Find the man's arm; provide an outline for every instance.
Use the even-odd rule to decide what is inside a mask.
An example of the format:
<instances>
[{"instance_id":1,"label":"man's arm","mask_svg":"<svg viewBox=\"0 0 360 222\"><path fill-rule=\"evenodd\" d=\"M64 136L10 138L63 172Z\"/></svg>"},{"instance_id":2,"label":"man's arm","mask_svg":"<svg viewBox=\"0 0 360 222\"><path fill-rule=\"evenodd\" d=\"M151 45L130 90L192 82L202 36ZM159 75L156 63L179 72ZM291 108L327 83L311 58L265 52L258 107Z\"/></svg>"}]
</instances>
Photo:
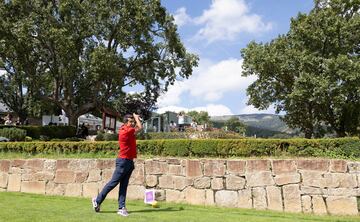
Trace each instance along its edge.
<instances>
[{"instance_id":1,"label":"man's arm","mask_svg":"<svg viewBox=\"0 0 360 222\"><path fill-rule=\"evenodd\" d=\"M143 128L143 127L140 120L139 115L138 115L134 113L133 112L133 116L136 123L135 130L135 134L136 134L142 130Z\"/></svg>"}]
</instances>

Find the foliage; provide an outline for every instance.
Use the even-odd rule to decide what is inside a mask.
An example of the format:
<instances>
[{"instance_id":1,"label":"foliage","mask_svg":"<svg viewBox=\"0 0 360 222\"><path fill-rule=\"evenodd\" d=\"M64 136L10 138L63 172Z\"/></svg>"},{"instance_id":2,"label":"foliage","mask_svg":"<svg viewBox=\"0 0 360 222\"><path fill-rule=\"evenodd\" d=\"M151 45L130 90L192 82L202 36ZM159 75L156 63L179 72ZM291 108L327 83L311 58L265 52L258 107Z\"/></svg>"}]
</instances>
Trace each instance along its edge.
<instances>
[{"instance_id":1,"label":"foliage","mask_svg":"<svg viewBox=\"0 0 360 222\"><path fill-rule=\"evenodd\" d=\"M198 57L188 53L180 40L174 20L158 0L118 0L78 1L74 0L52 1L44 1L40 0L28 1L0 1L0 64L7 72L6 76L10 76L12 85L16 86L8 89L7 91L16 89L19 94L24 92L16 84L22 83L22 89L26 88L27 95L31 98L52 103L64 111L69 119L70 124L75 125L78 117L83 114L102 107L112 105L114 101L122 102L126 101L127 95L123 88L138 86L143 89L143 96L154 104L161 92L166 91L169 85L173 84L176 79L187 78L191 75L193 67L197 65Z\"/></svg>"},{"instance_id":2,"label":"foliage","mask_svg":"<svg viewBox=\"0 0 360 222\"><path fill-rule=\"evenodd\" d=\"M279 156L298 157L317 157L338 158L345 159L360 158L360 154L359 150L360 142L359 138L342 138L340 139L314 139L310 140L306 139L204 139L190 140L186 139L166 140L137 140L137 146L139 154L169 156L194 157L220 157L224 158L235 157L275 157ZM106 142L52 142L6 142L0 143L0 152L11 153L27 153L33 155L41 153L56 154L79 154L83 153L96 154L103 154L107 157L116 153L119 149L117 141Z\"/></svg>"},{"instance_id":3,"label":"foliage","mask_svg":"<svg viewBox=\"0 0 360 222\"><path fill-rule=\"evenodd\" d=\"M193 118L191 119L198 124L202 125L206 124L209 124L210 122L210 117L208 113L209 112L203 111L199 111L201 112L195 111L191 111L187 112L187 115Z\"/></svg>"},{"instance_id":4,"label":"foliage","mask_svg":"<svg viewBox=\"0 0 360 222\"><path fill-rule=\"evenodd\" d=\"M236 117L231 117L230 119L225 122L225 126L227 127L227 130L235 132L242 134L246 132L246 126Z\"/></svg>"},{"instance_id":5,"label":"foliage","mask_svg":"<svg viewBox=\"0 0 360 222\"><path fill-rule=\"evenodd\" d=\"M117 141L118 139L118 134L108 133L106 133L102 131L98 131L96 137L95 136L95 141Z\"/></svg>"},{"instance_id":6,"label":"foliage","mask_svg":"<svg viewBox=\"0 0 360 222\"><path fill-rule=\"evenodd\" d=\"M144 140L145 139L194 139L198 138L207 139L205 138L212 139L236 139L243 138L242 136L236 133L231 132L219 131L208 131L204 132L198 131L194 131L192 132L168 132L146 133Z\"/></svg>"},{"instance_id":7,"label":"foliage","mask_svg":"<svg viewBox=\"0 0 360 222\"><path fill-rule=\"evenodd\" d=\"M72 126L0 126L0 130L2 128L16 128L26 130L26 136L28 136L34 139L39 139L42 135L44 140L45 139L49 140L54 138L63 139L71 137L75 137L76 133L76 128Z\"/></svg>"},{"instance_id":8,"label":"foliage","mask_svg":"<svg viewBox=\"0 0 360 222\"><path fill-rule=\"evenodd\" d=\"M1 137L5 137L9 139L11 141L25 141L26 133L26 131L22 129L14 128L2 128L4 129L0 129L0 135Z\"/></svg>"},{"instance_id":9,"label":"foliage","mask_svg":"<svg viewBox=\"0 0 360 222\"><path fill-rule=\"evenodd\" d=\"M280 36L266 44L252 42L242 51L244 76L257 75L257 79L247 90L250 97L249 103L260 109L265 109L274 104L277 112L286 111L284 121L292 128L299 128L304 133L306 138L323 135L322 129L327 127L336 132L339 137L357 134L360 121L360 49L359 45L360 37L360 17L358 12L360 6L358 1L336 0L316 0L316 7L308 14L300 14L291 20L291 26L288 34Z\"/></svg>"}]
</instances>

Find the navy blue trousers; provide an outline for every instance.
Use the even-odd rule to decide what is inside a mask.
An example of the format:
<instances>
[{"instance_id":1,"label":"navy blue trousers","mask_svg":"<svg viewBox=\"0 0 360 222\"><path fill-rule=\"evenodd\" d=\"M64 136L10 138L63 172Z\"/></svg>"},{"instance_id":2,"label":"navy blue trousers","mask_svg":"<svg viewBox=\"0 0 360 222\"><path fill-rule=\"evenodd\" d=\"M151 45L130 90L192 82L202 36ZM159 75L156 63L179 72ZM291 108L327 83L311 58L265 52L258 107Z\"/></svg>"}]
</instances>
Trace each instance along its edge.
<instances>
[{"instance_id":1,"label":"navy blue trousers","mask_svg":"<svg viewBox=\"0 0 360 222\"><path fill-rule=\"evenodd\" d=\"M116 161L116 166L115 170L111 179L105 186L101 192L99 194L96 199L97 203L100 205L105 199L108 193L112 190L120 183L118 200L119 204L119 209L120 209L126 206L125 205L127 189L130 177L134 168L134 164L133 160L125 159L121 158L117 158Z\"/></svg>"}]
</instances>

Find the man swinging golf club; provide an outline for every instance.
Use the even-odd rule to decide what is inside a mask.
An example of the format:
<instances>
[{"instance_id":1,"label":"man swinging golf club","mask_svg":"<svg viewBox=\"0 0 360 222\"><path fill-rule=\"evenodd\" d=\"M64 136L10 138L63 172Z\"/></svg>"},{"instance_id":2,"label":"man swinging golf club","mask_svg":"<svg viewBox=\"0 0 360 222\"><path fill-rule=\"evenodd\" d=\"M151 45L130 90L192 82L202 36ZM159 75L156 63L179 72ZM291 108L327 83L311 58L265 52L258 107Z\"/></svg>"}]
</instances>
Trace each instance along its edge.
<instances>
[{"instance_id":1,"label":"man swinging golf club","mask_svg":"<svg viewBox=\"0 0 360 222\"><path fill-rule=\"evenodd\" d=\"M139 115L133 113L132 115L130 114L125 115L123 121L124 123L119 130L119 145L120 147L118 156L116 160L116 166L115 170L111 179L105 186L102 190L97 197L92 199L92 204L95 212L99 212L101 203L104 201L108 193L113 189L120 183L118 202L119 202L119 209L117 213L122 216L128 216L128 212L125 205L127 189L130 177L134 168L134 164L133 159L137 157L136 140L135 134L142 130L142 126Z\"/></svg>"}]
</instances>

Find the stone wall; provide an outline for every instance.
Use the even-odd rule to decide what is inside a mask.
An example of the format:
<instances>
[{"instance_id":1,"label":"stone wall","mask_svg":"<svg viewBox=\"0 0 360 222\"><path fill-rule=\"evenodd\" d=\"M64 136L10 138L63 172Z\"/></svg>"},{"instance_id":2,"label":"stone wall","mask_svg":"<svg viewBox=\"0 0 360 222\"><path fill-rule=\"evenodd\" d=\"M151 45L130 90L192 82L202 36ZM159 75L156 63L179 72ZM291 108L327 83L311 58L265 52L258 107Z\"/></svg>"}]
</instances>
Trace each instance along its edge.
<instances>
[{"instance_id":1,"label":"stone wall","mask_svg":"<svg viewBox=\"0 0 360 222\"><path fill-rule=\"evenodd\" d=\"M210 159L193 160L181 159L152 159L150 160L136 160L136 167L131 178L128 193L128 199L143 199L145 188L154 188L157 192L157 199L161 201L182 202L193 204L245 208L266 209L290 212L299 212L321 214L345 214L354 215L358 214L357 200L360 196L360 162L356 162L340 160L300 159L272 160L232 160ZM60 160L44 159L36 159L18 160L0 160L0 191L11 191L35 193L51 195L81 196L90 197L97 195L107 181L111 178L114 168L114 159L64 159ZM109 198L117 198L117 188L108 195Z\"/></svg>"}]
</instances>

